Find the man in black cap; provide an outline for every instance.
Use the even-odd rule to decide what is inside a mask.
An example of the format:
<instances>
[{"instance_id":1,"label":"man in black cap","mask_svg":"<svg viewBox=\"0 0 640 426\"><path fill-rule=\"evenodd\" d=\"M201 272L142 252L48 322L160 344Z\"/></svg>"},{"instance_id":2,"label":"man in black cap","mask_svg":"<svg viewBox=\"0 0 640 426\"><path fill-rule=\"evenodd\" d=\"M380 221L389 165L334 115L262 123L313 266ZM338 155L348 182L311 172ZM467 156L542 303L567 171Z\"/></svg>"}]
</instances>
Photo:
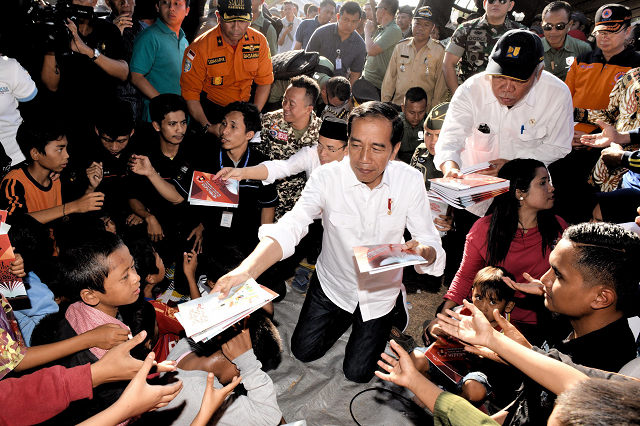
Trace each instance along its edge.
<instances>
[{"instance_id":1,"label":"man in black cap","mask_svg":"<svg viewBox=\"0 0 640 426\"><path fill-rule=\"evenodd\" d=\"M544 70L542 43L537 35L524 30L511 30L501 37L491 54L489 63L485 72L472 77L463 84L451 102L437 146L434 164L447 176L458 177L462 168L490 161L493 166L483 173L494 176L507 161L517 158L535 158L547 165L569 154L573 130L571 94L564 83ZM475 206L478 215L483 215L481 204Z\"/></svg>"},{"instance_id":2,"label":"man in black cap","mask_svg":"<svg viewBox=\"0 0 640 426\"><path fill-rule=\"evenodd\" d=\"M201 127L201 133L215 133L211 125L220 121L222 108L235 101L250 101L252 82L257 84L253 103L260 109L264 107L269 95L271 84L274 80L270 53L267 41L264 35L249 27L252 20L251 0L219 0L216 14L219 24L192 43L185 52L180 83L183 97L187 100L190 115ZM201 98L202 91L206 95Z\"/></svg>"}]
</instances>

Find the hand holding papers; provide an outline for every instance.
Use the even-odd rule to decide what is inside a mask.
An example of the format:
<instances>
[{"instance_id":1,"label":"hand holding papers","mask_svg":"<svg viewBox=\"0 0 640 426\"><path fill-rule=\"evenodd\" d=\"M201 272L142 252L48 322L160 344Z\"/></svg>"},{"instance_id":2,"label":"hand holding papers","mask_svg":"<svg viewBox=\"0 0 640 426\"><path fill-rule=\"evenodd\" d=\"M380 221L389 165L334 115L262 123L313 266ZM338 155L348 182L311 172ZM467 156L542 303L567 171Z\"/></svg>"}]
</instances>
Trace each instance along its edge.
<instances>
[{"instance_id":1,"label":"hand holding papers","mask_svg":"<svg viewBox=\"0 0 640 426\"><path fill-rule=\"evenodd\" d=\"M206 296L178 305L179 312L175 315L184 328L187 335L197 342L206 341L217 335L234 324L241 319L247 316L277 297L278 294L260 285L252 278L242 284L232 288L229 292L228 296L222 299L218 298L219 293L212 293Z\"/></svg>"}]
</instances>

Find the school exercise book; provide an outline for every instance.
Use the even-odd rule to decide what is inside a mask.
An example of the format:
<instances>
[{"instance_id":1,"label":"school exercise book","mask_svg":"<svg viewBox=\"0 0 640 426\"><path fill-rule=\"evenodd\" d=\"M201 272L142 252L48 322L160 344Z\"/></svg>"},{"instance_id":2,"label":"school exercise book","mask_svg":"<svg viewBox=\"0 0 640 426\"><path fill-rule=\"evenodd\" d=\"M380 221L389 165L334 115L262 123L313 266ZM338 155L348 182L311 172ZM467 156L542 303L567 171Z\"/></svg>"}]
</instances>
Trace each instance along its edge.
<instances>
[{"instance_id":1,"label":"school exercise book","mask_svg":"<svg viewBox=\"0 0 640 426\"><path fill-rule=\"evenodd\" d=\"M424 264L428 262L414 250L402 250L402 244L383 244L381 245L375 245L359 246L353 247L354 252L359 269L361 273L367 272L373 274L413 265Z\"/></svg>"},{"instance_id":2,"label":"school exercise book","mask_svg":"<svg viewBox=\"0 0 640 426\"><path fill-rule=\"evenodd\" d=\"M0 209L0 292L10 302L27 298L26 288L21 278L14 275L9 271L10 263L15 260L15 256L8 235L10 227L5 221L7 216L7 212Z\"/></svg>"},{"instance_id":3,"label":"school exercise book","mask_svg":"<svg viewBox=\"0 0 640 426\"><path fill-rule=\"evenodd\" d=\"M455 383L457 383L465 376L469 373L469 364L467 358L468 354L464 349L464 345L455 339L442 336L428 348L425 355L439 370Z\"/></svg>"},{"instance_id":4,"label":"school exercise book","mask_svg":"<svg viewBox=\"0 0 640 426\"><path fill-rule=\"evenodd\" d=\"M277 297L278 294L265 287L260 285L252 278L231 289L227 297L223 299L218 299L219 291L178 305L179 312L174 315L184 328L187 336L198 342L206 341L217 335Z\"/></svg>"},{"instance_id":5,"label":"school exercise book","mask_svg":"<svg viewBox=\"0 0 640 426\"><path fill-rule=\"evenodd\" d=\"M472 173L459 178L438 178L430 179L430 194L433 193L446 202L456 208L465 208L494 197L509 191L509 181L501 178L474 173Z\"/></svg>"},{"instance_id":6,"label":"school exercise book","mask_svg":"<svg viewBox=\"0 0 640 426\"><path fill-rule=\"evenodd\" d=\"M189 194L188 200L191 205L230 207L237 207L239 200L239 181L231 179L227 180L218 179L214 179L215 174L194 171Z\"/></svg>"}]
</instances>

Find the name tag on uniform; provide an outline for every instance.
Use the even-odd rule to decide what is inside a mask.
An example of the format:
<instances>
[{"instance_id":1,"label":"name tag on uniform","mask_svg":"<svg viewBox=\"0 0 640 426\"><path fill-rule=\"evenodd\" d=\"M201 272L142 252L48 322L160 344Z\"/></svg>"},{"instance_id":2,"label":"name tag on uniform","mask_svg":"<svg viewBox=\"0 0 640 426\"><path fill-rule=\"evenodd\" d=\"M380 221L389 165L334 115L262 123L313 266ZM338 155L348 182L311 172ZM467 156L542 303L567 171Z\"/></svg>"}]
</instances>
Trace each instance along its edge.
<instances>
[{"instance_id":1,"label":"name tag on uniform","mask_svg":"<svg viewBox=\"0 0 640 426\"><path fill-rule=\"evenodd\" d=\"M225 211L222 215L220 226L230 228L231 226L233 214L232 212Z\"/></svg>"}]
</instances>

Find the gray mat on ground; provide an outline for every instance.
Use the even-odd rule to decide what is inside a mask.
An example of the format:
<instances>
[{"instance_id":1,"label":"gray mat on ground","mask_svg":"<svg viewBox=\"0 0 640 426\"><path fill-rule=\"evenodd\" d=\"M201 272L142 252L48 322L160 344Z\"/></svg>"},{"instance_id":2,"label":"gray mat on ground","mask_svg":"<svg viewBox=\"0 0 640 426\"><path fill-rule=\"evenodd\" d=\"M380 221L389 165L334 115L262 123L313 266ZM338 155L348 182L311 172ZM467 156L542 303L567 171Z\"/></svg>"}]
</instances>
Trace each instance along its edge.
<instances>
[{"instance_id":1,"label":"gray mat on ground","mask_svg":"<svg viewBox=\"0 0 640 426\"><path fill-rule=\"evenodd\" d=\"M415 398L411 392L392 383L386 382L374 377L368 384L358 384L347 380L344 376L342 366L346 344L350 333L349 329L321 359L306 364L299 361L292 355L290 346L292 333L297 323L304 296L291 291L288 286L285 300L275 304L275 318L279 323L278 329L282 338L283 348L282 360L277 369L268 371L276 388L279 405L286 422L292 422L305 419L308 425L356 425L349 412L349 406L352 399L358 392L372 387L387 388L408 398ZM353 412L358 422L363 426L396 425L422 425L433 424L430 420L419 419L408 404L389 392L381 391L369 391L357 397L353 404Z\"/></svg>"}]
</instances>

